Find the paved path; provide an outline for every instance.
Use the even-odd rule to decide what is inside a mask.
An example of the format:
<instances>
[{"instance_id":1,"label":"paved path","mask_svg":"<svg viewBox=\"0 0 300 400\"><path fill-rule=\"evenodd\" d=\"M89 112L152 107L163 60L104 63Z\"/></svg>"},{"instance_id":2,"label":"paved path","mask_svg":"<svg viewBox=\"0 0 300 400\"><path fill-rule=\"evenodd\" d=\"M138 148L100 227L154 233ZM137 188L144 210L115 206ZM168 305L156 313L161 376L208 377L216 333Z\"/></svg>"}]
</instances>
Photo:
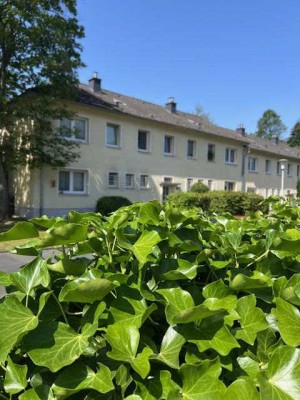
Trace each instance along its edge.
<instances>
[{"instance_id":1,"label":"paved path","mask_svg":"<svg viewBox=\"0 0 300 400\"><path fill-rule=\"evenodd\" d=\"M22 266L30 262L34 257L28 256L22 256L4 252L5 253L0 253L0 271L6 272L8 273L16 271ZM53 254L53 250L46 250L42 256L47 257ZM2 297L5 293L5 289L4 287L0 285L0 297Z\"/></svg>"}]
</instances>

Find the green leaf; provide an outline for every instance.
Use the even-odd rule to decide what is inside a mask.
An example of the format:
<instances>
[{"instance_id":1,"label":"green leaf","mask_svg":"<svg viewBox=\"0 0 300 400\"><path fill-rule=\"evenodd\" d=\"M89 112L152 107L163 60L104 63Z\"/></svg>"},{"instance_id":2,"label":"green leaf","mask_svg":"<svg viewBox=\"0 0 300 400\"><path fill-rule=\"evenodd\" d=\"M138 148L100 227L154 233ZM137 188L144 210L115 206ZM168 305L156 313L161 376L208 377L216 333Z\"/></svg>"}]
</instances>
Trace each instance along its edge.
<instances>
[{"instance_id":1,"label":"green leaf","mask_svg":"<svg viewBox=\"0 0 300 400\"><path fill-rule=\"evenodd\" d=\"M38 320L36 316L34 316L31 310L22 305L16 297L10 296L5 298L4 302L0 304L0 333L1 331L0 340L0 361L1 363L5 362L6 358L10 351L26 333L34 329L38 324Z\"/></svg>"},{"instance_id":2,"label":"green leaf","mask_svg":"<svg viewBox=\"0 0 300 400\"><path fill-rule=\"evenodd\" d=\"M120 386L122 393L122 394L124 398L124 394L128 386L129 386L133 379L130 374L129 368L122 364L118 369L116 372L115 379L117 385Z\"/></svg>"},{"instance_id":3,"label":"green leaf","mask_svg":"<svg viewBox=\"0 0 300 400\"><path fill-rule=\"evenodd\" d=\"M157 226L161 223L159 216L161 209L161 207L159 203L155 201L154 201L142 204L139 210L139 212L138 219L140 223L145 224L149 224Z\"/></svg>"},{"instance_id":4,"label":"green leaf","mask_svg":"<svg viewBox=\"0 0 300 400\"><path fill-rule=\"evenodd\" d=\"M177 392L180 390L177 384L171 379L171 375L170 371L161 370L155 373L153 377L152 376L147 379L142 381L138 379L136 382L138 387L135 391L136 394L140 395L143 400L152 400L169 399L173 399L172 393Z\"/></svg>"},{"instance_id":5,"label":"green leaf","mask_svg":"<svg viewBox=\"0 0 300 400\"><path fill-rule=\"evenodd\" d=\"M86 389L93 389L101 393L107 393L112 390L114 390L114 386L112 380L111 373L109 368L102 364L98 364L98 369L96 373L90 368L86 365L82 363L75 363L70 367L64 370L56 379L52 388L55 394L58 398L62 400L68 397L72 394L79 392Z\"/></svg>"},{"instance_id":6,"label":"green leaf","mask_svg":"<svg viewBox=\"0 0 300 400\"><path fill-rule=\"evenodd\" d=\"M28 222L17 222L11 229L6 232L4 232L0 233L0 242L15 240L27 239L32 238L39 237L39 233L32 223Z\"/></svg>"},{"instance_id":7,"label":"green leaf","mask_svg":"<svg viewBox=\"0 0 300 400\"><path fill-rule=\"evenodd\" d=\"M157 269L158 275L160 280L179 280L186 279L193 280L197 274L198 264L189 262L183 259L165 259L161 260Z\"/></svg>"},{"instance_id":8,"label":"green leaf","mask_svg":"<svg viewBox=\"0 0 300 400\"><path fill-rule=\"evenodd\" d=\"M256 379L258 374L260 371L260 367L258 362L247 356L245 357L239 357L238 356L237 361L241 369L246 372L249 377L254 380Z\"/></svg>"},{"instance_id":9,"label":"green leaf","mask_svg":"<svg viewBox=\"0 0 300 400\"><path fill-rule=\"evenodd\" d=\"M81 321L83 335L89 337L93 336L96 332L98 328L98 321L100 316L104 311L106 309L106 305L104 302L99 303L99 304L95 303L91 305L84 315Z\"/></svg>"},{"instance_id":10,"label":"green leaf","mask_svg":"<svg viewBox=\"0 0 300 400\"><path fill-rule=\"evenodd\" d=\"M132 247L132 250L135 256L138 260L140 263L144 264L147 260L148 255L152 253L152 251L153 247L161 241L161 238L157 231L151 230L153 231L143 231L142 235L139 238Z\"/></svg>"},{"instance_id":11,"label":"green leaf","mask_svg":"<svg viewBox=\"0 0 300 400\"><path fill-rule=\"evenodd\" d=\"M44 287L48 287L50 280L50 276L48 271L46 267L46 262L41 257L37 257L32 261L28 264L23 267L18 271L10 274L13 285L17 287L18 290L22 292L28 296L31 292L34 289L40 285Z\"/></svg>"},{"instance_id":12,"label":"green leaf","mask_svg":"<svg viewBox=\"0 0 300 400\"><path fill-rule=\"evenodd\" d=\"M116 323L107 327L106 339L111 346L113 351L107 352L107 355L111 358L116 360L130 363L133 369L143 378L144 378L149 374L150 370L149 356L152 355L152 350L146 347L143 349L142 353L137 354L138 347L140 339L140 334L138 329L134 326L129 325L121 323Z\"/></svg>"},{"instance_id":13,"label":"green leaf","mask_svg":"<svg viewBox=\"0 0 300 400\"><path fill-rule=\"evenodd\" d=\"M0 286L6 286L6 287L11 285L12 284L10 276L10 274L0 271Z\"/></svg>"},{"instance_id":14,"label":"green leaf","mask_svg":"<svg viewBox=\"0 0 300 400\"><path fill-rule=\"evenodd\" d=\"M72 364L85 350L89 346L88 338L82 334L78 334L69 326L61 322L40 322L37 328L25 336L24 341L24 348L28 353L33 362L37 365L41 366L45 366L53 372L55 372L68 365Z\"/></svg>"},{"instance_id":15,"label":"green leaf","mask_svg":"<svg viewBox=\"0 0 300 400\"><path fill-rule=\"evenodd\" d=\"M101 300L110 292L114 289L115 285L110 281L106 279L96 279L84 280L81 278L79 278L67 283L62 289L59 295L59 301L64 302L90 303Z\"/></svg>"},{"instance_id":16,"label":"green leaf","mask_svg":"<svg viewBox=\"0 0 300 400\"><path fill-rule=\"evenodd\" d=\"M166 332L163 338L160 351L156 358L158 359L172 368L179 369L179 354L183 345L186 341L184 337L177 332L170 326Z\"/></svg>"},{"instance_id":17,"label":"green leaf","mask_svg":"<svg viewBox=\"0 0 300 400\"><path fill-rule=\"evenodd\" d=\"M261 373L261 376L259 380L260 385L261 399L284 400L296 400L300 399L300 349L290 348L292 347L284 346L277 349L271 357L267 370Z\"/></svg>"},{"instance_id":18,"label":"green leaf","mask_svg":"<svg viewBox=\"0 0 300 400\"><path fill-rule=\"evenodd\" d=\"M25 389L28 383L26 378L27 372L27 366L25 365L18 365L14 363L13 362L9 356L7 362L4 383L4 388L6 392L12 395L13 394L19 393L21 391Z\"/></svg>"},{"instance_id":19,"label":"green leaf","mask_svg":"<svg viewBox=\"0 0 300 400\"><path fill-rule=\"evenodd\" d=\"M273 309L272 312L275 316L278 322L279 331L285 343L291 346L300 346L300 312L298 308L290 304L281 298L276 298L276 309Z\"/></svg>"},{"instance_id":20,"label":"green leaf","mask_svg":"<svg viewBox=\"0 0 300 400\"><path fill-rule=\"evenodd\" d=\"M241 330L237 330L236 335L236 339L241 339L247 343L253 345L256 338L258 332L262 331L268 328L268 323L262 310L256 307L256 299L254 294L242 297L238 301L236 310L240 317L239 321L241 326Z\"/></svg>"},{"instance_id":21,"label":"green leaf","mask_svg":"<svg viewBox=\"0 0 300 400\"><path fill-rule=\"evenodd\" d=\"M240 274L236 275L230 283L230 287L234 290L239 291L252 289L265 288L272 285L272 282L269 276L267 276L262 273L258 271L254 271L253 276L249 277L243 274Z\"/></svg>"},{"instance_id":22,"label":"green leaf","mask_svg":"<svg viewBox=\"0 0 300 400\"><path fill-rule=\"evenodd\" d=\"M218 359L211 361L207 360L198 365L183 365L180 369L180 374L182 378L183 384L181 396L183 399L192 400L224 400L226 389L226 387L218 378L221 372L221 368L219 360Z\"/></svg>"},{"instance_id":23,"label":"green leaf","mask_svg":"<svg viewBox=\"0 0 300 400\"><path fill-rule=\"evenodd\" d=\"M65 258L53 264L47 263L47 268L52 271L68 275L80 276L81 275L85 272L87 267L86 267L85 263L80 260L76 259L73 259Z\"/></svg>"},{"instance_id":24,"label":"green leaf","mask_svg":"<svg viewBox=\"0 0 300 400\"><path fill-rule=\"evenodd\" d=\"M242 379L238 379L232 383L227 389L226 393L225 400L235 400L239 399L248 400L260 400L260 397L258 392L254 383L249 380Z\"/></svg>"},{"instance_id":25,"label":"green leaf","mask_svg":"<svg viewBox=\"0 0 300 400\"><path fill-rule=\"evenodd\" d=\"M216 298L221 299L233 294L234 294L234 292L229 286L225 285L222 279L216 281L209 284L203 288L203 295L206 299L209 298Z\"/></svg>"},{"instance_id":26,"label":"green leaf","mask_svg":"<svg viewBox=\"0 0 300 400\"><path fill-rule=\"evenodd\" d=\"M63 226L53 229L47 233L45 235L42 240L40 240L36 247L42 248L54 246L66 245L83 241L87 239L88 227L87 225L83 225L70 223Z\"/></svg>"},{"instance_id":27,"label":"green leaf","mask_svg":"<svg viewBox=\"0 0 300 400\"><path fill-rule=\"evenodd\" d=\"M167 303L165 311L168 323L171 325L175 324L174 320L179 312L192 308L194 306L194 302L192 297L189 292L185 291L180 288L174 288L170 289L160 289L155 291L164 297Z\"/></svg>"}]
</instances>

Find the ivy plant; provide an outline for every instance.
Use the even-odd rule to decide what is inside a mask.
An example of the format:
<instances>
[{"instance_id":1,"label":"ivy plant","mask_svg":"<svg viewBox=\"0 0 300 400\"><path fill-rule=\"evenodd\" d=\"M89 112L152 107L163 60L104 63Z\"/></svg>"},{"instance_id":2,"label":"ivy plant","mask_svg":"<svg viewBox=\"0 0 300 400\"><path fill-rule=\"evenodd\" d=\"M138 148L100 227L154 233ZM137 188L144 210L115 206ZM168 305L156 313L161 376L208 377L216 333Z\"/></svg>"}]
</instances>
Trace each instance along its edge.
<instances>
[{"instance_id":1,"label":"ivy plant","mask_svg":"<svg viewBox=\"0 0 300 400\"><path fill-rule=\"evenodd\" d=\"M10 231L0 234L1 241L29 238L29 243L15 248L15 254L34 256L32 260L15 273L0 272L0 284L6 286L7 295L0 300L0 398L27 400L122 400L180 400L268 400L300 400L300 203L280 203L271 198L272 211L266 216L259 213L239 220L229 214L217 215L191 210L182 210L155 202L137 203L119 210L107 218L95 213L70 212L66 217L49 218L43 217L16 224ZM42 239L38 237L38 229L47 230ZM51 247L51 255L46 257L44 249Z\"/></svg>"}]
</instances>

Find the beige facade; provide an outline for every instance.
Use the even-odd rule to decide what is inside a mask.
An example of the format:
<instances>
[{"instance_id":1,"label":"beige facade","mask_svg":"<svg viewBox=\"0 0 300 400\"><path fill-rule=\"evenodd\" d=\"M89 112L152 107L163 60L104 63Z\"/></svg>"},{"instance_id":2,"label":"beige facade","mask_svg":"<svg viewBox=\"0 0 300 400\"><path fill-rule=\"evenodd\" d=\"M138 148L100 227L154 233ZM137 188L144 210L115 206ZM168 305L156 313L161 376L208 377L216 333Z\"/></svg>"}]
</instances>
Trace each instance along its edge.
<instances>
[{"instance_id":1,"label":"beige facade","mask_svg":"<svg viewBox=\"0 0 300 400\"><path fill-rule=\"evenodd\" d=\"M276 145L272 144L271 149L259 143L260 147L241 134L235 136L231 135L213 134L202 129L195 129L169 123L151 120L127 113L95 107L85 104L77 103L72 105L77 114L78 123L83 135L69 140L81 140L81 157L79 161L61 169L46 167L41 171L33 171L21 170L16 177L16 190L15 199L16 213L23 216L36 216L41 214L60 215L72 210L85 211L94 211L97 200L103 196L123 196L133 201L148 201L154 199L161 201L170 193L177 190L187 191L194 182L201 181L213 190L242 190L255 192L265 197L275 194L280 194L281 182L281 165L284 165L284 194L296 195L296 183L299 176L300 157L293 153L282 153L282 145L277 145L279 150L275 153ZM288 160L280 163L277 171L277 163L282 159Z\"/></svg>"}]
</instances>

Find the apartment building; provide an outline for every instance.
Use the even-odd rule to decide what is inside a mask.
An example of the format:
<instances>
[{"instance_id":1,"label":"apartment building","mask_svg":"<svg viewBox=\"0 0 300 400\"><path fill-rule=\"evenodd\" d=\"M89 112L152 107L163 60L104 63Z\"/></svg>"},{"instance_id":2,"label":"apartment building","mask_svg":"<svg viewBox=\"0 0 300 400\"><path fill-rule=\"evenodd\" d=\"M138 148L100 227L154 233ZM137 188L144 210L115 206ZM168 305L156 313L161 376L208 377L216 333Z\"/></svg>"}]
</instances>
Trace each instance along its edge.
<instances>
[{"instance_id":1,"label":"apartment building","mask_svg":"<svg viewBox=\"0 0 300 400\"><path fill-rule=\"evenodd\" d=\"M101 87L101 80L95 75L87 85L79 85L77 100L69 105L76 113L74 120L63 120L55 123L76 129L74 136L68 139L80 142L81 159L65 168L45 167L41 170L21 170L16 177L15 210L18 215L29 217L45 214L50 216L66 214L69 210L86 211L94 211L97 200L103 196L124 196L133 201L163 200L174 191L188 191L193 183L200 181L207 185L211 190L225 190L255 192L265 197L275 194L281 194L283 186L283 195L296 195L296 181L300 176L300 151L276 140L265 140L247 135L242 126L234 130L219 127L198 116L179 111L173 98L170 98L165 107L106 90Z\"/></svg>"}]
</instances>

